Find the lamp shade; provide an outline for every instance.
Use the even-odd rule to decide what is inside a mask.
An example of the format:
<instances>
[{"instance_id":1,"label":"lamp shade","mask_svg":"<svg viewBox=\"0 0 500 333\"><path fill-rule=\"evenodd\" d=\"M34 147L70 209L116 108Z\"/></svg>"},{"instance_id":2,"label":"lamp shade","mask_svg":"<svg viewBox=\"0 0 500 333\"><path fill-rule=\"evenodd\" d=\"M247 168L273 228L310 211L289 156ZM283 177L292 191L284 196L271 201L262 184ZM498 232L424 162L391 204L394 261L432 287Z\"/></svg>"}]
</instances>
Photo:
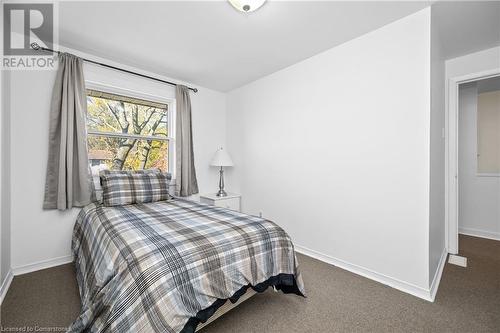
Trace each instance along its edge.
<instances>
[{"instance_id":1,"label":"lamp shade","mask_svg":"<svg viewBox=\"0 0 500 333\"><path fill-rule=\"evenodd\" d=\"M215 154L211 162L212 167L213 166L232 166L234 165L232 160L228 153L224 150L221 147Z\"/></svg>"}]
</instances>

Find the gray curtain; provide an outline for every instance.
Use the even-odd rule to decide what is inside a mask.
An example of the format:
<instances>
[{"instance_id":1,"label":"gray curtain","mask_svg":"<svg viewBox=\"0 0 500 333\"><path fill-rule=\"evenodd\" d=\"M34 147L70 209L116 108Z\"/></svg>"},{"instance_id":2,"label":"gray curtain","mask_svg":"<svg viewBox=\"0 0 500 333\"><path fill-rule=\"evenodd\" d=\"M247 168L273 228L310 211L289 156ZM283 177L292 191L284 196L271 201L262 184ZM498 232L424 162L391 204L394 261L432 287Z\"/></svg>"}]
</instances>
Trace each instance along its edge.
<instances>
[{"instance_id":1,"label":"gray curtain","mask_svg":"<svg viewBox=\"0 0 500 333\"><path fill-rule=\"evenodd\" d=\"M192 132L191 102L188 88L178 84L176 87L176 176L177 194L181 196L187 196L198 193L198 187L194 163L194 158Z\"/></svg>"},{"instance_id":2,"label":"gray curtain","mask_svg":"<svg viewBox=\"0 0 500 333\"><path fill-rule=\"evenodd\" d=\"M52 96L49 124L49 151L45 186L44 209L54 209L65 210L74 207L81 207L90 203L94 196L87 151L86 114L86 94L81 59L71 54L60 54L58 70Z\"/></svg>"}]
</instances>

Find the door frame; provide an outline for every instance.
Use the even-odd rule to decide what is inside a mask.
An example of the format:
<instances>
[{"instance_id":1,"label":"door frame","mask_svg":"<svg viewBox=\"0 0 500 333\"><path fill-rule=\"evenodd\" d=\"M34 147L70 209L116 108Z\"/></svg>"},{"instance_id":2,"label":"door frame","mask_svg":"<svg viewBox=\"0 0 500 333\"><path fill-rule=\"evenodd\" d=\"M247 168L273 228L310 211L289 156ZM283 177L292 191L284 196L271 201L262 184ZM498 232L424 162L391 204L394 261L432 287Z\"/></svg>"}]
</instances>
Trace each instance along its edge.
<instances>
[{"instance_id":1,"label":"door frame","mask_svg":"<svg viewBox=\"0 0 500 333\"><path fill-rule=\"evenodd\" d=\"M500 68L449 78L448 85L448 110L446 122L447 132L445 150L446 157L445 176L445 185L446 189L445 194L445 219L446 247L449 254L458 254L459 250L458 237L459 205L458 198L459 191L458 186L458 141L459 99L459 85L465 83L472 82L493 77L500 76Z\"/></svg>"}]
</instances>

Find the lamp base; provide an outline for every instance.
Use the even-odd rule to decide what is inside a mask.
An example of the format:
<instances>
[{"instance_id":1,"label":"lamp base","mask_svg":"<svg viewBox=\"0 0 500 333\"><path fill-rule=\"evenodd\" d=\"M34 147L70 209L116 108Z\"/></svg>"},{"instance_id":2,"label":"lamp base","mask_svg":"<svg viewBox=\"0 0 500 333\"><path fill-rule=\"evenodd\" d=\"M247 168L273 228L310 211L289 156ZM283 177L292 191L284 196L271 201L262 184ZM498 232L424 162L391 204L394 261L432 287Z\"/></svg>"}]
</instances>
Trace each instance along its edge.
<instances>
[{"instance_id":1,"label":"lamp base","mask_svg":"<svg viewBox=\"0 0 500 333\"><path fill-rule=\"evenodd\" d=\"M216 195L218 197L223 197L227 196L227 194L224 190L224 179L223 172L224 174L223 168L221 165L220 169L219 174L220 172L219 186L219 190Z\"/></svg>"},{"instance_id":2,"label":"lamp base","mask_svg":"<svg viewBox=\"0 0 500 333\"><path fill-rule=\"evenodd\" d=\"M222 189L220 189L216 194L217 197L223 197L227 196L227 193Z\"/></svg>"}]
</instances>

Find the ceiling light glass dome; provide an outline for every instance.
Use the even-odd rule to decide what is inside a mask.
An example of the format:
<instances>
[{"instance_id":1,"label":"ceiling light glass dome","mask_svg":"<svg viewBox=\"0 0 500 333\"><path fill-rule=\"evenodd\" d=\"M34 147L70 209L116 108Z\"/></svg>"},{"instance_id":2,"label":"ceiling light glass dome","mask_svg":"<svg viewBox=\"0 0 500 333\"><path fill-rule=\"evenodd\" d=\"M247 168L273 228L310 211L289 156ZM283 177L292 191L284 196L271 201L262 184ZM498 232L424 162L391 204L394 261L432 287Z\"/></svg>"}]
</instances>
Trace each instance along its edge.
<instances>
[{"instance_id":1,"label":"ceiling light glass dome","mask_svg":"<svg viewBox=\"0 0 500 333\"><path fill-rule=\"evenodd\" d=\"M265 2L267 0L229 0L229 1L233 7L242 12L251 12L256 10L262 6Z\"/></svg>"}]
</instances>

